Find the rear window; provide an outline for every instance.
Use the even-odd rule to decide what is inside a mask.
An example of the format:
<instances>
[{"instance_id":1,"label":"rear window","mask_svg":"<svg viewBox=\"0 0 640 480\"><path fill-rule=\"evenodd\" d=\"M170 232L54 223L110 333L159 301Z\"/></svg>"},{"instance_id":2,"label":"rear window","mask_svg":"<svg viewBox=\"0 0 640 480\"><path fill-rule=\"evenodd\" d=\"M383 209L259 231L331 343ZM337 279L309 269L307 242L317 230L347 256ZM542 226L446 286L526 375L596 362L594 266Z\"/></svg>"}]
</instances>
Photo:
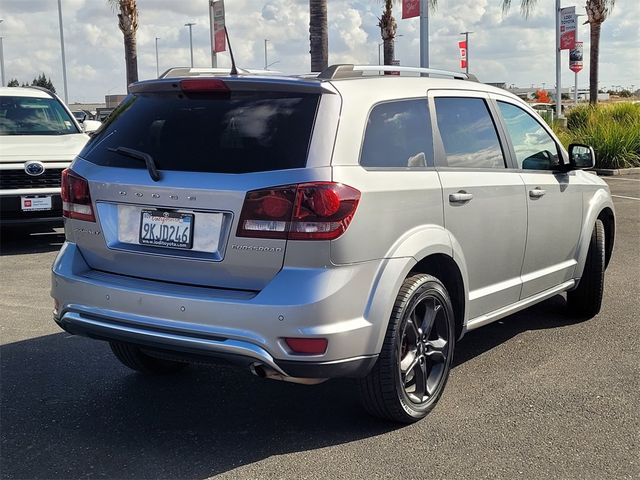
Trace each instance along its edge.
<instances>
[{"instance_id":1,"label":"rear window","mask_svg":"<svg viewBox=\"0 0 640 480\"><path fill-rule=\"evenodd\" d=\"M171 93L144 93L131 95L116 109L80 155L89 161L99 165L130 168L145 168L144 162L124 156L110 150L121 146L151 154L159 170L171 170L238 174L305 167L310 140L319 99L317 94L262 92L233 92L226 95L186 95Z\"/></svg>"},{"instance_id":2,"label":"rear window","mask_svg":"<svg viewBox=\"0 0 640 480\"><path fill-rule=\"evenodd\" d=\"M55 98L45 98L10 96L0 96L0 135L6 136L19 135L54 135L75 134L80 133L70 116L60 103Z\"/></svg>"}]
</instances>

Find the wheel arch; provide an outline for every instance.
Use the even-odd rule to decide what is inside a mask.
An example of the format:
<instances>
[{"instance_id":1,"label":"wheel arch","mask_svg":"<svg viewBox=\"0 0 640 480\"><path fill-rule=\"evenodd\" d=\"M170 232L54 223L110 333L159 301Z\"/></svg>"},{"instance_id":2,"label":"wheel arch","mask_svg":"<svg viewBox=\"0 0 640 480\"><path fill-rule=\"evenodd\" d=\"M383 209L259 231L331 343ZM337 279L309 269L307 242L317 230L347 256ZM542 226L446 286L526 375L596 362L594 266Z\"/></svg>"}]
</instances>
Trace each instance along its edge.
<instances>
[{"instance_id":1,"label":"wheel arch","mask_svg":"<svg viewBox=\"0 0 640 480\"><path fill-rule=\"evenodd\" d=\"M599 212L598 219L602 221L605 232L605 268L607 268L612 256L615 239L615 218L613 210L609 207L605 207Z\"/></svg>"},{"instance_id":2,"label":"wheel arch","mask_svg":"<svg viewBox=\"0 0 640 480\"><path fill-rule=\"evenodd\" d=\"M466 306L466 300L465 285L461 270L455 261L450 255L441 254L432 254L423 258L415 264L407 276L416 273L422 273L431 275L435 277L443 283L449 294L451 300L454 313L454 319L456 330L456 338L460 340L464 331L464 326Z\"/></svg>"},{"instance_id":3,"label":"wheel arch","mask_svg":"<svg viewBox=\"0 0 640 480\"><path fill-rule=\"evenodd\" d=\"M605 229L605 264L607 266L612 256L615 236L615 211L611 197L608 191L604 189L599 189L589 198L585 200L585 211L581 233L577 249L577 263L574 276L577 280L581 278L585 265L591 237L596 220L601 220Z\"/></svg>"}]
</instances>

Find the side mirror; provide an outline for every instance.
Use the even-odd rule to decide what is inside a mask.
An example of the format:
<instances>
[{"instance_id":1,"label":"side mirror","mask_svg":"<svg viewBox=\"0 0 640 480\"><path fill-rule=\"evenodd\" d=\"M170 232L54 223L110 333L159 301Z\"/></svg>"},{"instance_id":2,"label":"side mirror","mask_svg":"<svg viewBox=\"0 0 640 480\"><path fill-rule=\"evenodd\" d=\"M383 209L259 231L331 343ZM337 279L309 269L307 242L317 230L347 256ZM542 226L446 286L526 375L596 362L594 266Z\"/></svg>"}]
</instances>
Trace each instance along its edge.
<instances>
[{"instance_id":1,"label":"side mirror","mask_svg":"<svg viewBox=\"0 0 640 480\"><path fill-rule=\"evenodd\" d=\"M594 167L596 157L593 148L589 146L581 144L571 144L569 147L569 162L571 169L589 169Z\"/></svg>"},{"instance_id":2,"label":"side mirror","mask_svg":"<svg viewBox=\"0 0 640 480\"><path fill-rule=\"evenodd\" d=\"M99 129L102 124L101 122L93 120L85 120L82 125L83 127L84 132L88 134L92 133Z\"/></svg>"}]
</instances>

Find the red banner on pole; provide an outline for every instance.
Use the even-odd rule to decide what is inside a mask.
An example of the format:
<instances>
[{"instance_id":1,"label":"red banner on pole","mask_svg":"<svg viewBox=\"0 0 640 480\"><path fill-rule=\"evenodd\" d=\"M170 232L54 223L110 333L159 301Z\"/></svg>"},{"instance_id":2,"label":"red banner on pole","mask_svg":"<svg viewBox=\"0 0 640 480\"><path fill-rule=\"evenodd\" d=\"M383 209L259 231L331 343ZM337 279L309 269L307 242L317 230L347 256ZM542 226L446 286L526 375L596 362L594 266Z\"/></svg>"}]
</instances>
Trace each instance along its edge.
<instances>
[{"instance_id":1,"label":"red banner on pole","mask_svg":"<svg viewBox=\"0 0 640 480\"><path fill-rule=\"evenodd\" d=\"M411 18L420 16L420 0L402 0L402 19Z\"/></svg>"},{"instance_id":2,"label":"red banner on pole","mask_svg":"<svg viewBox=\"0 0 640 480\"><path fill-rule=\"evenodd\" d=\"M570 50L569 55L569 67L573 72L577 73L583 69L583 42L575 42L575 48Z\"/></svg>"},{"instance_id":3,"label":"red banner on pole","mask_svg":"<svg viewBox=\"0 0 640 480\"><path fill-rule=\"evenodd\" d=\"M575 47L577 26L577 18L575 14L575 7L567 7L561 9L560 14L560 49L572 49Z\"/></svg>"},{"instance_id":4,"label":"red banner on pole","mask_svg":"<svg viewBox=\"0 0 640 480\"><path fill-rule=\"evenodd\" d=\"M460 55L460 66L462 69L466 69L467 65L467 42L465 41L459 41L458 44Z\"/></svg>"},{"instance_id":5,"label":"red banner on pole","mask_svg":"<svg viewBox=\"0 0 640 480\"><path fill-rule=\"evenodd\" d=\"M214 36L213 49L214 52L218 53L226 50L225 25L225 19L224 4L223 0L210 1L211 15L213 22L212 31Z\"/></svg>"}]
</instances>

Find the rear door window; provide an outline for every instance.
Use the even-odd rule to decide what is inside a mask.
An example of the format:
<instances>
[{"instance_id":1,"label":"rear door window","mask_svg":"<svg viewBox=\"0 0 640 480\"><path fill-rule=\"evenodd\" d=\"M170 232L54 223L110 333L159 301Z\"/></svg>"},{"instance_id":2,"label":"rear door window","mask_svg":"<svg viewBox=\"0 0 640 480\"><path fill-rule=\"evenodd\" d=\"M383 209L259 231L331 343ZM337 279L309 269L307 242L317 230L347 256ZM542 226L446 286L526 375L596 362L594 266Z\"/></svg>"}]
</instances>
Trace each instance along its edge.
<instances>
[{"instance_id":1,"label":"rear door window","mask_svg":"<svg viewBox=\"0 0 640 480\"><path fill-rule=\"evenodd\" d=\"M445 153L446 166L457 168L493 168L502 169L506 167L503 152L495 126L485 101L480 98L452 97L436 97L435 102L437 122Z\"/></svg>"},{"instance_id":2,"label":"rear door window","mask_svg":"<svg viewBox=\"0 0 640 480\"><path fill-rule=\"evenodd\" d=\"M144 163L111 151L120 146L151 154L159 170L170 170L235 174L305 167L319 96L316 94L287 94L271 92L233 92L226 95L178 95L174 93L142 93L128 96L110 116L107 122L79 156L99 165L130 168L145 168Z\"/></svg>"},{"instance_id":3,"label":"rear door window","mask_svg":"<svg viewBox=\"0 0 640 480\"><path fill-rule=\"evenodd\" d=\"M427 98L388 102L379 104L371 110L367 123L360 161L361 166L374 168L381 167L404 168L433 166L433 153L431 129L428 114Z\"/></svg>"}]
</instances>

